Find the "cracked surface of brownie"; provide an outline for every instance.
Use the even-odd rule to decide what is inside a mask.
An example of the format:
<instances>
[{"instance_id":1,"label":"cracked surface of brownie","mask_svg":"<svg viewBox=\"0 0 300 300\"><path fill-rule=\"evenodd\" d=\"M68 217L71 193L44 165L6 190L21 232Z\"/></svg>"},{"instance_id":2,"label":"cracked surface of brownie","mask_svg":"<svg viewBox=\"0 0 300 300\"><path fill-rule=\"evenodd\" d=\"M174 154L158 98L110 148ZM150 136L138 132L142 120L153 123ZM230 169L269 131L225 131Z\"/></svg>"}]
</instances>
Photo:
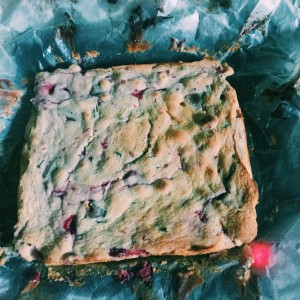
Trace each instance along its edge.
<instances>
[{"instance_id":1,"label":"cracked surface of brownie","mask_svg":"<svg viewBox=\"0 0 300 300\"><path fill-rule=\"evenodd\" d=\"M152 255L193 255L219 251L249 242L255 237L257 229L255 206L258 200L257 185L252 179L243 118L234 90L225 79L233 73L231 68L211 59L193 63L176 63L122 66L83 72L75 65L66 70L58 69L52 73L44 72L37 75L35 87L36 97L32 100L34 107L27 131L27 140L23 153L22 178L20 184L19 222L16 227L16 246L22 256L28 260L41 259L47 264L85 263L107 261Z\"/></svg>"}]
</instances>

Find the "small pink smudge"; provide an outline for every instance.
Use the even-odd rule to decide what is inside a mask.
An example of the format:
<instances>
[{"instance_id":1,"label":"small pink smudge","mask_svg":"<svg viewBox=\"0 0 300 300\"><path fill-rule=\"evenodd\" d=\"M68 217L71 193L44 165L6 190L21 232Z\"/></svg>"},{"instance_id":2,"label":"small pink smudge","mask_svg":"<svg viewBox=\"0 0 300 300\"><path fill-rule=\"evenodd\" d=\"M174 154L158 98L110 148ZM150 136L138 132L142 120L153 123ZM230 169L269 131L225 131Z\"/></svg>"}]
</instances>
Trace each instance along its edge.
<instances>
[{"instance_id":1,"label":"small pink smudge","mask_svg":"<svg viewBox=\"0 0 300 300\"><path fill-rule=\"evenodd\" d=\"M148 283L150 282L152 278L153 270L151 263L145 261L140 264L136 266L135 275L137 278L141 279L144 283Z\"/></svg>"},{"instance_id":2,"label":"small pink smudge","mask_svg":"<svg viewBox=\"0 0 300 300\"><path fill-rule=\"evenodd\" d=\"M133 255L142 257L145 256L149 255L149 253L147 251L139 249L135 250L128 250L127 253L129 255Z\"/></svg>"},{"instance_id":3,"label":"small pink smudge","mask_svg":"<svg viewBox=\"0 0 300 300\"><path fill-rule=\"evenodd\" d=\"M54 85L53 85L49 83L46 84L41 87L42 92L46 92L50 94L52 94L54 90Z\"/></svg>"},{"instance_id":4,"label":"small pink smudge","mask_svg":"<svg viewBox=\"0 0 300 300\"><path fill-rule=\"evenodd\" d=\"M39 284L41 279L41 272L37 272L34 276L29 282L26 287L22 290L21 294L27 293L32 290L36 288Z\"/></svg>"},{"instance_id":5,"label":"small pink smudge","mask_svg":"<svg viewBox=\"0 0 300 300\"><path fill-rule=\"evenodd\" d=\"M272 245L270 243L264 242L254 242L250 244L253 261L251 267L254 269L259 271L263 271L269 266L272 254L272 250L271 249Z\"/></svg>"},{"instance_id":6,"label":"small pink smudge","mask_svg":"<svg viewBox=\"0 0 300 300\"><path fill-rule=\"evenodd\" d=\"M63 228L68 232L72 234L75 234L76 232L76 215L72 214L74 215L72 215L66 219L63 225Z\"/></svg>"},{"instance_id":7,"label":"small pink smudge","mask_svg":"<svg viewBox=\"0 0 300 300\"><path fill-rule=\"evenodd\" d=\"M198 216L201 222L202 221L203 223L207 223L208 219L208 218L204 212L199 210L195 211L195 212Z\"/></svg>"},{"instance_id":8,"label":"small pink smudge","mask_svg":"<svg viewBox=\"0 0 300 300\"><path fill-rule=\"evenodd\" d=\"M105 140L101 142L101 145L103 150L107 149L108 145L108 142L106 138Z\"/></svg>"},{"instance_id":9,"label":"small pink smudge","mask_svg":"<svg viewBox=\"0 0 300 300\"><path fill-rule=\"evenodd\" d=\"M138 90L140 91L136 90L135 91L130 94L135 97L139 100L142 99L144 92L148 89L146 88L143 90Z\"/></svg>"},{"instance_id":10,"label":"small pink smudge","mask_svg":"<svg viewBox=\"0 0 300 300\"><path fill-rule=\"evenodd\" d=\"M56 189L58 190L54 190L52 193L52 196L61 197L59 196L64 196L68 193L67 192L66 190Z\"/></svg>"},{"instance_id":11,"label":"small pink smudge","mask_svg":"<svg viewBox=\"0 0 300 300\"><path fill-rule=\"evenodd\" d=\"M131 276L130 275L127 270L121 269L118 271L118 275L117 273L116 279L122 283L123 283L128 280L129 280Z\"/></svg>"}]
</instances>

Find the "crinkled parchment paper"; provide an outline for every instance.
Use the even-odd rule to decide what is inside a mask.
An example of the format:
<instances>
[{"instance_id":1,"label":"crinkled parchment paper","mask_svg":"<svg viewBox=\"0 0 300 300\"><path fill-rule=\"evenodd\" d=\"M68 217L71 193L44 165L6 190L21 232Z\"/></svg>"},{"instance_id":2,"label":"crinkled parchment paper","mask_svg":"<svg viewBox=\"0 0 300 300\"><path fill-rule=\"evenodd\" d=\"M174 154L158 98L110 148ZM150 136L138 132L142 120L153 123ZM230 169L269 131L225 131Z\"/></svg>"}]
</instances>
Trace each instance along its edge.
<instances>
[{"instance_id":1,"label":"crinkled parchment paper","mask_svg":"<svg viewBox=\"0 0 300 300\"><path fill-rule=\"evenodd\" d=\"M296 299L300 298L300 288L298 284L300 277L300 118L300 7L299 0L263 0L259 1L235 0L155 0L151 1L99 0L0 0L0 243L4 248L0 252L0 262L4 263L0 268L0 299L242 299ZM85 69L115 65L138 63L199 60L205 56L217 58L230 64L236 72L229 80L236 90L246 123L253 172L260 189L260 203L257 208L258 213L259 233L257 239L269 242L272 246L272 255L270 265L262 275L254 272L247 282L238 279L242 266L240 262L241 248L217 255L189 258L149 259L155 272L149 281L140 279L133 263L125 262L118 264L98 264L82 268L70 267L47 269L37 263L27 263L12 251L13 228L17 217L17 190L19 175L20 154L26 124L30 114L33 81L36 73L43 70L53 70L57 67L65 67L75 63ZM136 274L134 278L122 284L114 278L120 269L130 270Z\"/></svg>"}]
</instances>

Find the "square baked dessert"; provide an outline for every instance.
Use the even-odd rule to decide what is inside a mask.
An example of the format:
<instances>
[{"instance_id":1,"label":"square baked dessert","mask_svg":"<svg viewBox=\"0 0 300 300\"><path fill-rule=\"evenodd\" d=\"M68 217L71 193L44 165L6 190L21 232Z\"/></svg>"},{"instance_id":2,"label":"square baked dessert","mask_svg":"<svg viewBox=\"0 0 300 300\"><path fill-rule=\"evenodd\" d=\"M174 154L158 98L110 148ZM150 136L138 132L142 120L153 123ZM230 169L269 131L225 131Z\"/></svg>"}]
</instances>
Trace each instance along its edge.
<instances>
[{"instance_id":1,"label":"square baked dessert","mask_svg":"<svg viewBox=\"0 0 300 300\"><path fill-rule=\"evenodd\" d=\"M258 188L252 178L243 119L235 91L225 79L234 72L227 65L213 60L204 60L191 63L175 63L121 66L84 72L75 64L68 69L58 69L52 73L43 72L36 75L34 106L27 130L23 155L19 197L19 220L16 226L15 245L21 255L29 261L40 259L46 264L52 265L73 263L78 264L111 261L144 256L177 255L193 255L215 252L250 242L256 236L257 228L255 207L258 201Z\"/></svg>"}]
</instances>

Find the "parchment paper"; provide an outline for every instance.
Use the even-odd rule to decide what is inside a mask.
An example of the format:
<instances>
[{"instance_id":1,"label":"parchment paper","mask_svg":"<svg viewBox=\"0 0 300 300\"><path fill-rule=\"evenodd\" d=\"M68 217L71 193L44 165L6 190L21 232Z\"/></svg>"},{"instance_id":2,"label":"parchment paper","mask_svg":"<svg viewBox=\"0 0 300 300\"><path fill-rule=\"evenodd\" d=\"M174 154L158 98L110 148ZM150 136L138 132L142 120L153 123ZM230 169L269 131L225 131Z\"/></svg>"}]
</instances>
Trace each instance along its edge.
<instances>
[{"instance_id":1,"label":"parchment paper","mask_svg":"<svg viewBox=\"0 0 300 300\"><path fill-rule=\"evenodd\" d=\"M244 299L300 299L299 281L300 277L300 170L300 85L298 80L300 76L300 6L298 0L262 0L258 1L236 0L205 0L201 1L175 0L137 1L113 0L0 0L0 79L10 80L12 86L2 81L1 90L18 91L24 95L19 101L0 97L0 246L6 247L2 259L7 261L0 268L0 299ZM259 233L257 239L272 243L272 261L264 274L253 274L245 287L237 280L240 267L241 249L236 249L219 257L207 256L202 258L169 260L166 264L156 260L152 261L153 266L162 271L154 274L151 286L135 278L122 284L115 279L115 271L128 265L108 265L98 271L87 272L88 276L77 276L76 270L70 266L60 283L47 281L47 272L41 265L25 262L12 250L13 227L17 219L17 190L19 178L20 154L24 138L24 130L30 114L34 75L43 70L53 70L57 67L66 67L73 63L79 64L83 69L133 63L138 63L199 60L205 56L212 56L228 63L235 69L235 75L228 79L236 90L245 119L253 173L260 190L260 203L257 208L258 213ZM37 287L26 293L20 293L39 271L42 278ZM188 270L194 266L199 276L192 278ZM145 51L129 52L132 48Z\"/></svg>"}]
</instances>

